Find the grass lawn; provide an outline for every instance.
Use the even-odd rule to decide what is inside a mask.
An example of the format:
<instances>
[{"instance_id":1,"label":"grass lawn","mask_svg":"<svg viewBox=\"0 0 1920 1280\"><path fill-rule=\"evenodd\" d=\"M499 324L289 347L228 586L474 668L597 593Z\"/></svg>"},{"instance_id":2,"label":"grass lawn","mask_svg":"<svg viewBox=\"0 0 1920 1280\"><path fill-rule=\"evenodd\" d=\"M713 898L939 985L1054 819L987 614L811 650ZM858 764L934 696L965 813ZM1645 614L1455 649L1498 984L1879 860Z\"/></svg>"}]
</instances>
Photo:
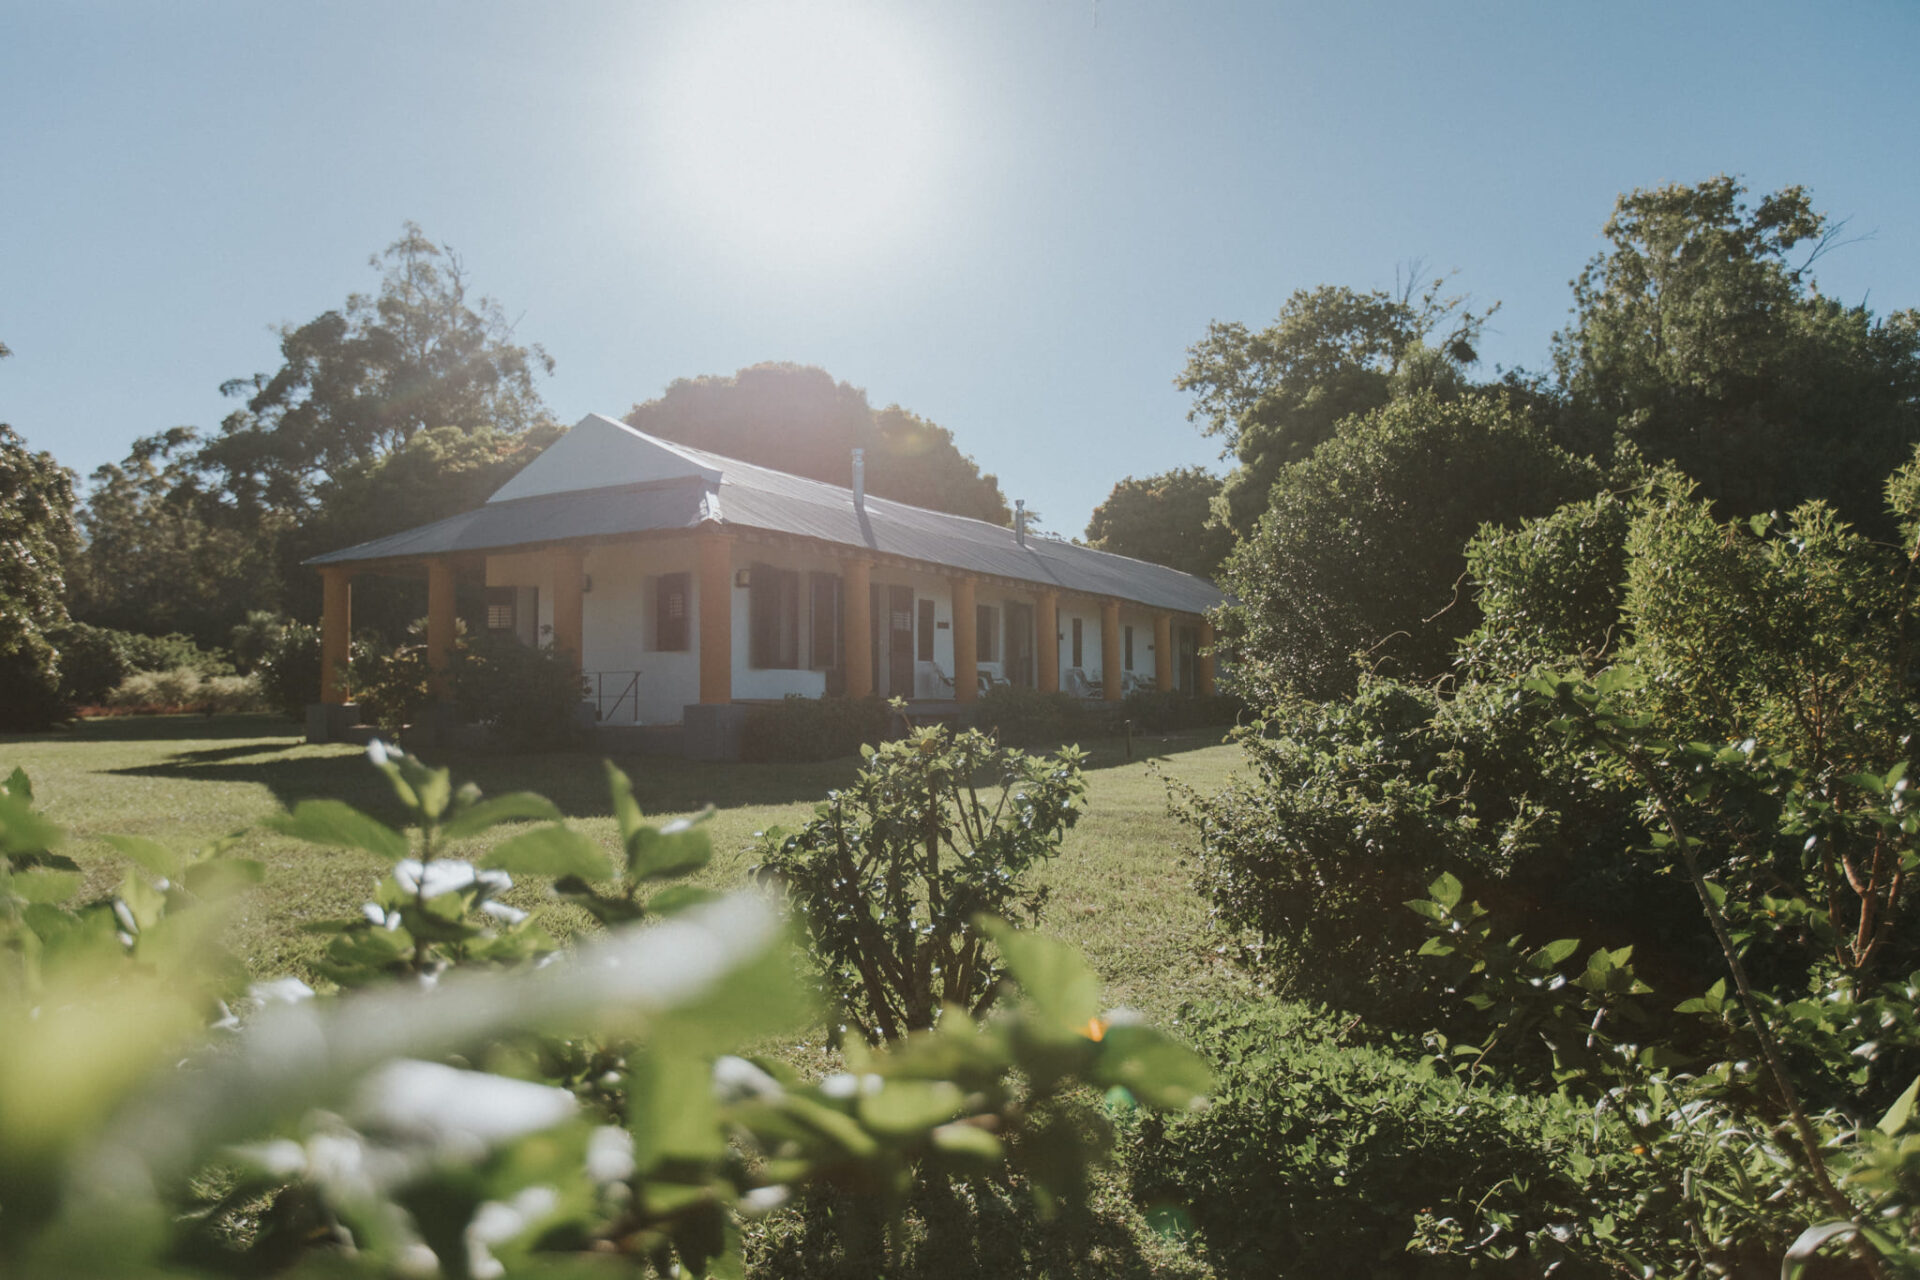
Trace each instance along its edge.
<instances>
[{"instance_id":1,"label":"grass lawn","mask_svg":"<svg viewBox=\"0 0 1920 1280\"><path fill-rule=\"evenodd\" d=\"M237 909L232 945L259 976L302 973L324 941L298 931L304 922L354 914L381 872L363 855L305 845L258 829L259 820L303 798L339 797L396 824L400 815L385 783L354 747L305 745L288 722L262 716L181 716L90 721L52 735L0 736L0 776L19 765L32 777L39 806L70 832L66 851L89 870L87 897L108 892L126 865L97 838L106 833L141 834L184 849L238 831L240 853L266 863L268 880ZM1204 733L1136 739L1131 764L1119 739L1090 742L1088 809L1058 858L1039 873L1053 894L1042 928L1080 945L1107 982L1109 1002L1133 1006L1164 1024L1187 998L1241 989L1246 980L1214 952L1205 902L1194 893L1182 855L1185 831L1167 815L1167 777L1205 789L1220 785L1238 765L1239 751ZM649 757L615 759L633 777L638 801L652 816L686 815L712 803L715 860L703 879L719 888L744 883L756 831L803 822L826 792L852 778L855 760L803 765L715 765ZM597 753L573 752L519 755L448 752L432 759L493 793L525 788L548 796L583 831L614 848L615 834ZM532 884L517 887L509 900L542 913L557 931L572 932L583 919Z\"/></svg>"}]
</instances>

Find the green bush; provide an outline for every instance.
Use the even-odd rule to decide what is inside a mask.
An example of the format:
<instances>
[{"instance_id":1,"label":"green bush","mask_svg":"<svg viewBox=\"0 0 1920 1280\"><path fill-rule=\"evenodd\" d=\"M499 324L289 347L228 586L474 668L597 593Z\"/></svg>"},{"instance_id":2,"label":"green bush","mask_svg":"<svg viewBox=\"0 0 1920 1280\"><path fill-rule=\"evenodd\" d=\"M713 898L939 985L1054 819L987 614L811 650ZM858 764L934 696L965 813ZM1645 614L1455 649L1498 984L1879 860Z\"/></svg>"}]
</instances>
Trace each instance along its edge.
<instances>
[{"instance_id":1,"label":"green bush","mask_svg":"<svg viewBox=\"0 0 1920 1280\"><path fill-rule=\"evenodd\" d=\"M1109 728L1107 712L1091 710L1065 692L1043 693L1035 689L996 684L973 704L972 724L1009 745L1019 747L1050 746L1073 741Z\"/></svg>"},{"instance_id":2,"label":"green bush","mask_svg":"<svg viewBox=\"0 0 1920 1280\"><path fill-rule=\"evenodd\" d=\"M155 636L134 632L118 632L119 640L132 671L164 671L187 667L208 675L232 675L236 669L220 652L203 649L188 636L176 633Z\"/></svg>"},{"instance_id":3,"label":"green bush","mask_svg":"<svg viewBox=\"0 0 1920 1280\"><path fill-rule=\"evenodd\" d=\"M355 636L346 678L354 701L359 706L362 722L373 725L389 738L398 735L405 726L415 721L434 700L425 644L415 643L389 648L372 635Z\"/></svg>"},{"instance_id":4,"label":"green bush","mask_svg":"<svg viewBox=\"0 0 1920 1280\"><path fill-rule=\"evenodd\" d=\"M263 697L270 707L295 720L301 719L307 705L319 700L321 679L321 643L318 628L297 621L286 620L255 659L254 674L260 684Z\"/></svg>"},{"instance_id":5,"label":"green bush","mask_svg":"<svg viewBox=\"0 0 1920 1280\"><path fill-rule=\"evenodd\" d=\"M1568 1170L1566 1149L1585 1146L1579 1131L1605 1127L1588 1110L1564 1101L1468 1088L1422 1064L1378 1048L1344 1044L1337 1016L1290 1003L1216 1003L1191 1008L1181 1020L1183 1032L1217 1070L1209 1109L1177 1118L1147 1117L1134 1126L1122 1147L1135 1194L1153 1222L1194 1233L1221 1277L1429 1277L1480 1274L1540 1275L1558 1261L1557 1276L1601 1274L1570 1259L1555 1229L1585 1205L1584 1180Z\"/></svg>"},{"instance_id":6,"label":"green bush","mask_svg":"<svg viewBox=\"0 0 1920 1280\"><path fill-rule=\"evenodd\" d=\"M62 694L57 655L43 636L29 635L11 647L0 646L0 732L33 732L47 729L70 716L71 704Z\"/></svg>"},{"instance_id":7,"label":"green bush","mask_svg":"<svg viewBox=\"0 0 1920 1280\"><path fill-rule=\"evenodd\" d=\"M1023 882L1033 865L1053 855L1077 818L1085 787L1077 751L1041 758L1000 747L985 734L927 727L905 740L867 749L868 759L853 785L831 793L812 821L794 834L773 828L760 837L755 876L787 893L802 918L829 989L860 1034L873 1044L932 1027L946 1005L980 1015L993 1001L1003 966L976 922L982 915L1037 920L1046 892Z\"/></svg>"},{"instance_id":8,"label":"green bush","mask_svg":"<svg viewBox=\"0 0 1920 1280\"><path fill-rule=\"evenodd\" d=\"M795 762L834 759L855 754L863 746L884 741L893 714L886 700L876 696L860 698L828 697L818 699L789 694L782 702L754 706L748 714L742 737L742 759L751 762Z\"/></svg>"},{"instance_id":9,"label":"green bush","mask_svg":"<svg viewBox=\"0 0 1920 1280\"><path fill-rule=\"evenodd\" d=\"M462 713L488 728L498 742L515 747L546 747L566 742L578 733L576 716L585 693L585 682L572 665L572 658L556 649L527 646L509 636L489 635L463 642L455 652L453 676L456 696Z\"/></svg>"},{"instance_id":10,"label":"green bush","mask_svg":"<svg viewBox=\"0 0 1920 1280\"><path fill-rule=\"evenodd\" d=\"M82 623L72 623L50 634L49 638L59 651L62 694L69 702L82 706L102 704L112 690L135 670L125 642L126 633Z\"/></svg>"},{"instance_id":11,"label":"green bush","mask_svg":"<svg viewBox=\"0 0 1920 1280\"><path fill-rule=\"evenodd\" d=\"M106 696L102 705L116 711L149 713L191 711L218 714L253 712L267 709L267 700L257 679L251 676L207 675L189 666L166 671L138 672L128 676Z\"/></svg>"}]
</instances>

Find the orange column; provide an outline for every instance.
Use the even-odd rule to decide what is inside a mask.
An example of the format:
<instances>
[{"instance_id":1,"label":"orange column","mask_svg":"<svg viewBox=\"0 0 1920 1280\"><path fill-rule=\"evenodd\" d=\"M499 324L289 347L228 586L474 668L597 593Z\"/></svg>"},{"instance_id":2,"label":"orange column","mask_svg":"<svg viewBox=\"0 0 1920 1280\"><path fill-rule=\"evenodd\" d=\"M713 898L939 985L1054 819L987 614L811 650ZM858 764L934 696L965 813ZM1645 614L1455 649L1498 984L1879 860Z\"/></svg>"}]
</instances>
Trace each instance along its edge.
<instances>
[{"instance_id":1,"label":"orange column","mask_svg":"<svg viewBox=\"0 0 1920 1280\"><path fill-rule=\"evenodd\" d=\"M850 698L866 697L873 693L871 614L871 561L852 558L844 563L842 587L842 659L846 696Z\"/></svg>"},{"instance_id":2,"label":"orange column","mask_svg":"<svg viewBox=\"0 0 1920 1280\"><path fill-rule=\"evenodd\" d=\"M345 669L350 656L351 578L346 570L339 568L320 569L323 587L321 678L320 699L323 704L342 705L349 700Z\"/></svg>"},{"instance_id":3,"label":"orange column","mask_svg":"<svg viewBox=\"0 0 1920 1280\"><path fill-rule=\"evenodd\" d=\"M1174 685L1174 656L1172 642L1172 619L1170 613L1156 612L1154 616L1155 680L1156 689L1162 692L1172 691Z\"/></svg>"},{"instance_id":4,"label":"orange column","mask_svg":"<svg viewBox=\"0 0 1920 1280\"><path fill-rule=\"evenodd\" d=\"M426 643L433 695L437 700L448 701L452 698L451 660L456 628L455 583L452 564L444 558L434 558L428 562L428 595Z\"/></svg>"},{"instance_id":5,"label":"orange column","mask_svg":"<svg viewBox=\"0 0 1920 1280\"><path fill-rule=\"evenodd\" d=\"M562 547L553 552L550 560L553 583L553 646L570 656L572 668L576 673L582 670L584 648L583 597L584 553L580 548Z\"/></svg>"},{"instance_id":6,"label":"orange column","mask_svg":"<svg viewBox=\"0 0 1920 1280\"><path fill-rule=\"evenodd\" d=\"M1045 693L1057 692L1059 687L1059 647L1057 593L1048 591L1037 593L1035 613L1036 647L1036 680L1038 691Z\"/></svg>"},{"instance_id":7,"label":"orange column","mask_svg":"<svg viewBox=\"0 0 1920 1280\"><path fill-rule=\"evenodd\" d=\"M1215 633L1212 622L1203 620L1199 623L1198 634L1199 653L1197 659L1197 691L1200 696L1209 697L1215 695L1215 661L1213 652Z\"/></svg>"},{"instance_id":8,"label":"orange column","mask_svg":"<svg viewBox=\"0 0 1920 1280\"><path fill-rule=\"evenodd\" d=\"M951 578L952 624L954 659L954 686L956 699L962 703L974 702L978 694L977 633L975 583L972 577Z\"/></svg>"},{"instance_id":9,"label":"orange column","mask_svg":"<svg viewBox=\"0 0 1920 1280\"><path fill-rule=\"evenodd\" d=\"M731 703L732 637L732 571L730 541L721 535L704 535L698 542L699 600L699 696L702 703Z\"/></svg>"},{"instance_id":10,"label":"orange column","mask_svg":"<svg viewBox=\"0 0 1920 1280\"><path fill-rule=\"evenodd\" d=\"M1123 685L1119 607L1118 600L1108 599L1102 602L1102 663L1103 697L1108 702L1119 702L1123 696Z\"/></svg>"}]
</instances>

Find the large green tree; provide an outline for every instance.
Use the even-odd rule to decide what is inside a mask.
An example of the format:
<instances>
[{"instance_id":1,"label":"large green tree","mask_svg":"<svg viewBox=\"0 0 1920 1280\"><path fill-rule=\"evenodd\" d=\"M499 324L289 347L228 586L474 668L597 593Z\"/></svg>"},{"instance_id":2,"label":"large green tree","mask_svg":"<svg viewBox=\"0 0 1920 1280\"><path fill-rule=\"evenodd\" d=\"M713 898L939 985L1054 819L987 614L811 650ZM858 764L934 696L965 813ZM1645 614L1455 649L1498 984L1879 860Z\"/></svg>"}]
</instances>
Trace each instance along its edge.
<instances>
[{"instance_id":1,"label":"large green tree","mask_svg":"<svg viewBox=\"0 0 1920 1280\"><path fill-rule=\"evenodd\" d=\"M1225 563L1223 583L1238 602L1226 613L1228 646L1248 691L1258 697L1264 686L1324 699L1352 692L1359 672L1357 653L1374 669L1413 681L1430 681L1451 670L1454 645L1476 622L1476 609L1460 592L1466 543L1484 523L1504 524L1544 514L1599 487L1598 468L1554 445L1542 428L1498 394L1473 394L1450 400L1421 390L1347 423L1308 457L1284 468L1271 489L1269 508Z\"/></svg>"},{"instance_id":2,"label":"large green tree","mask_svg":"<svg viewBox=\"0 0 1920 1280\"><path fill-rule=\"evenodd\" d=\"M281 330L281 368L226 382L222 392L246 399L199 452L198 463L217 477L216 490L224 503L240 511L304 509L312 504L323 481L345 469L399 449L419 432L435 427L519 432L549 417L535 385L538 375L552 371L553 362L539 346L519 343L501 305L489 297L471 298L464 264L455 252L432 242L410 221L400 237L369 264L383 273L378 294L351 294L343 307Z\"/></svg>"},{"instance_id":3,"label":"large green tree","mask_svg":"<svg viewBox=\"0 0 1920 1280\"><path fill-rule=\"evenodd\" d=\"M62 714L57 653L47 634L66 623L63 568L75 546L71 474L46 452L31 452L10 425L0 423L0 729L25 730L44 728Z\"/></svg>"},{"instance_id":4,"label":"large green tree","mask_svg":"<svg viewBox=\"0 0 1920 1280\"><path fill-rule=\"evenodd\" d=\"M1439 281L1418 292L1410 286L1393 293L1328 285L1292 293L1270 326L1254 332L1239 322L1213 322L1204 338L1189 349L1188 363L1175 384L1195 397L1189 416L1205 434L1219 436L1240 465L1224 486L1228 517L1235 531L1244 535L1265 508L1268 491L1283 468L1306 458L1346 419L1381 408L1397 395L1423 389L1447 395L1465 388L1465 369L1477 361L1476 342L1489 312L1474 312L1462 297L1445 295Z\"/></svg>"},{"instance_id":5,"label":"large green tree","mask_svg":"<svg viewBox=\"0 0 1920 1280\"><path fill-rule=\"evenodd\" d=\"M1742 183L1723 175L1691 186L1673 184L1623 195L1603 230L1608 245L1574 280L1575 321L1555 338L1556 375L1573 408L1636 444L1651 461L1672 460L1730 512L1788 511L1809 498L1825 498L1853 523L1883 534L1892 531L1878 489L1881 478L1904 460L1920 437L1920 312L1906 309L1882 318L1819 293L1811 267L1841 230L1813 207L1803 187L1788 187L1749 204Z\"/></svg>"},{"instance_id":6,"label":"large green tree","mask_svg":"<svg viewBox=\"0 0 1920 1280\"><path fill-rule=\"evenodd\" d=\"M727 456L838 485L849 486L851 449L864 448L866 491L878 496L1002 524L1011 523L1011 511L994 475L985 473L955 446L951 432L896 405L874 411L863 392L816 367L767 362L746 368L729 377L709 376L675 380L661 397L635 406L625 420L642 431Z\"/></svg>"},{"instance_id":7,"label":"large green tree","mask_svg":"<svg viewBox=\"0 0 1920 1280\"><path fill-rule=\"evenodd\" d=\"M259 605L277 604L283 592L279 567L273 556L275 539L291 517L262 512L250 528L207 516L203 476L191 461L201 439L191 428L179 427L135 442L126 460L96 468L77 521L86 541L69 574L69 605L75 619L95 625L150 634L184 632L206 647L222 644L250 600Z\"/></svg>"},{"instance_id":8,"label":"large green tree","mask_svg":"<svg viewBox=\"0 0 1920 1280\"><path fill-rule=\"evenodd\" d=\"M1214 505L1222 491L1221 479L1202 467L1186 467L1139 479L1129 476L1116 485L1106 500L1092 512L1085 534L1089 544L1095 548L1165 565L1207 578L1214 577L1233 544L1232 532L1214 519Z\"/></svg>"}]
</instances>

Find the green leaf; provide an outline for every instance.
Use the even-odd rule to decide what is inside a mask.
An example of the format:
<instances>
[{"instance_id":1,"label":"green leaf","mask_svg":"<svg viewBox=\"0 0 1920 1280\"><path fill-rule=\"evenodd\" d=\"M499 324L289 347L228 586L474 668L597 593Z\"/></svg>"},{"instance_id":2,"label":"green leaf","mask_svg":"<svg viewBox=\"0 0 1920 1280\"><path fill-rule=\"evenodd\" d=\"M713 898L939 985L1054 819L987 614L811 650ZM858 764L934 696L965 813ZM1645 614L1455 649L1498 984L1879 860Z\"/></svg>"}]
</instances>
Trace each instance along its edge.
<instances>
[{"instance_id":1,"label":"green leaf","mask_svg":"<svg viewBox=\"0 0 1920 1280\"><path fill-rule=\"evenodd\" d=\"M1011 976L1016 980L1044 1022L1054 1031L1084 1034L1084 1029L1100 1012L1101 984L1083 957L1073 946L1032 932L1022 931L1004 921L981 915L975 923L998 946Z\"/></svg>"},{"instance_id":2,"label":"green leaf","mask_svg":"<svg viewBox=\"0 0 1920 1280\"><path fill-rule=\"evenodd\" d=\"M62 836L61 829L31 809L28 799L10 792L0 796L0 855L41 852L58 844Z\"/></svg>"},{"instance_id":3,"label":"green leaf","mask_svg":"<svg viewBox=\"0 0 1920 1280\"><path fill-rule=\"evenodd\" d=\"M1431 898L1451 910L1457 906L1461 899L1463 887L1459 879L1448 872L1444 872L1429 885L1429 891Z\"/></svg>"},{"instance_id":4,"label":"green leaf","mask_svg":"<svg viewBox=\"0 0 1920 1280\"><path fill-rule=\"evenodd\" d=\"M1444 922L1450 913L1448 906L1429 900L1408 900L1403 904L1411 911L1429 920L1437 923Z\"/></svg>"},{"instance_id":5,"label":"green leaf","mask_svg":"<svg viewBox=\"0 0 1920 1280\"><path fill-rule=\"evenodd\" d=\"M479 863L483 867L558 879L571 876L590 881L609 879L614 873L605 852L589 838L558 823L526 831L504 841L489 852Z\"/></svg>"},{"instance_id":6,"label":"green leaf","mask_svg":"<svg viewBox=\"0 0 1920 1280\"><path fill-rule=\"evenodd\" d=\"M1795 1280L1802 1272L1806 1264L1824 1245L1833 1240L1849 1238L1859 1233L1858 1225L1845 1221L1831 1221L1809 1227L1798 1236L1784 1256L1781 1271L1782 1280Z\"/></svg>"},{"instance_id":7,"label":"green leaf","mask_svg":"<svg viewBox=\"0 0 1920 1280\"><path fill-rule=\"evenodd\" d=\"M935 1149L947 1155L996 1165L1004 1156L1004 1144L997 1136L975 1125L957 1122L935 1128L930 1136Z\"/></svg>"},{"instance_id":8,"label":"green leaf","mask_svg":"<svg viewBox=\"0 0 1920 1280\"><path fill-rule=\"evenodd\" d=\"M33 799L32 785L28 776L22 767L16 766L4 783L0 785L0 793L30 803Z\"/></svg>"},{"instance_id":9,"label":"green leaf","mask_svg":"<svg viewBox=\"0 0 1920 1280\"><path fill-rule=\"evenodd\" d=\"M663 878L683 874L706 866L711 859L711 842L707 832L700 827L714 812L711 808L692 818L676 820L658 828L642 824L628 843L629 875L636 880Z\"/></svg>"},{"instance_id":10,"label":"green leaf","mask_svg":"<svg viewBox=\"0 0 1920 1280\"><path fill-rule=\"evenodd\" d=\"M703 1059L675 1053L657 1052L638 1055L631 1063L629 1093L635 1162L643 1173L670 1161L719 1161L728 1149L712 1084L712 1067Z\"/></svg>"},{"instance_id":11,"label":"green leaf","mask_svg":"<svg viewBox=\"0 0 1920 1280\"><path fill-rule=\"evenodd\" d=\"M1579 939L1558 939L1541 947L1532 958L1546 968L1556 968L1576 951L1580 944Z\"/></svg>"},{"instance_id":12,"label":"green leaf","mask_svg":"<svg viewBox=\"0 0 1920 1280\"><path fill-rule=\"evenodd\" d=\"M338 800L302 800L292 811L269 818L264 825L282 834L321 845L362 850L371 853L389 863L405 858L408 850L405 838L388 826Z\"/></svg>"},{"instance_id":13,"label":"green leaf","mask_svg":"<svg viewBox=\"0 0 1920 1280\"><path fill-rule=\"evenodd\" d=\"M877 1092L861 1094L858 1105L859 1117L871 1130L884 1135L900 1137L913 1135L954 1119L963 1107L964 1095L959 1086L947 1081L892 1080L886 1081Z\"/></svg>"},{"instance_id":14,"label":"green leaf","mask_svg":"<svg viewBox=\"0 0 1920 1280\"><path fill-rule=\"evenodd\" d=\"M64 902L79 890L84 879L80 873L37 867L15 873L6 886L22 900L29 903L56 905Z\"/></svg>"},{"instance_id":15,"label":"green leaf","mask_svg":"<svg viewBox=\"0 0 1920 1280\"><path fill-rule=\"evenodd\" d=\"M1917 1076L1883 1116L1876 1127L1884 1134L1892 1137L1906 1127L1913 1113L1916 1099L1920 1099L1920 1076Z\"/></svg>"},{"instance_id":16,"label":"green leaf","mask_svg":"<svg viewBox=\"0 0 1920 1280\"><path fill-rule=\"evenodd\" d=\"M177 853L156 841L144 837L120 835L106 835L101 838L119 853L158 876L170 879L179 878L182 859Z\"/></svg>"},{"instance_id":17,"label":"green leaf","mask_svg":"<svg viewBox=\"0 0 1920 1280\"><path fill-rule=\"evenodd\" d=\"M1095 1070L1096 1083L1122 1085L1146 1106L1165 1109L1190 1108L1213 1087L1212 1072L1195 1053L1151 1027L1135 1024L1121 1024L1108 1027L1102 1040Z\"/></svg>"},{"instance_id":18,"label":"green leaf","mask_svg":"<svg viewBox=\"0 0 1920 1280\"><path fill-rule=\"evenodd\" d=\"M457 811L440 829L448 840L459 840L477 835L502 822L522 820L560 822L563 815L552 802L537 794L522 791L484 800Z\"/></svg>"},{"instance_id":19,"label":"green leaf","mask_svg":"<svg viewBox=\"0 0 1920 1280\"><path fill-rule=\"evenodd\" d=\"M620 831L623 848L630 848L635 834L643 824L643 814L633 796L631 781L627 774L614 765L611 760L603 760L603 767L607 776L613 812Z\"/></svg>"}]
</instances>

